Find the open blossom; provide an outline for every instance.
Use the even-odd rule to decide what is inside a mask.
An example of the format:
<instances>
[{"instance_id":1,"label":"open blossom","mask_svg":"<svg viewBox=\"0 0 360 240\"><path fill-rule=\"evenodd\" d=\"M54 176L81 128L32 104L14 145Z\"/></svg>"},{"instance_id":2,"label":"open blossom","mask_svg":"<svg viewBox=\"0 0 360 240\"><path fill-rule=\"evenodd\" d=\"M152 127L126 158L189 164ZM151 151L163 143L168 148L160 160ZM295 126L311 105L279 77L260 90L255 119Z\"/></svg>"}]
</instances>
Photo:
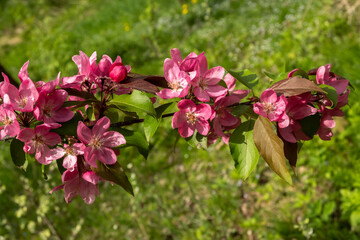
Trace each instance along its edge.
<instances>
[{"instance_id":1,"label":"open blossom","mask_svg":"<svg viewBox=\"0 0 360 240\"><path fill-rule=\"evenodd\" d=\"M190 78L188 74L183 71L180 71L180 69L178 65L171 59L166 58L164 62L164 76L167 82L170 89L166 88L162 89L157 95L163 99L167 99L176 97L180 97L180 98L184 97L188 94Z\"/></svg>"},{"instance_id":2,"label":"open blossom","mask_svg":"<svg viewBox=\"0 0 360 240\"><path fill-rule=\"evenodd\" d=\"M57 144L61 143L61 139L58 134L50 131L53 128L57 128L61 126L60 124L53 123L55 124L44 124L36 126L35 129L26 128L21 130L17 137L20 141L25 142L24 148L23 149L25 153L31 154L35 153L35 158L39 163L44 164L50 164L53 160L61 158L61 154L59 154L59 148L50 149L49 146L54 146Z\"/></svg>"},{"instance_id":3,"label":"open blossom","mask_svg":"<svg viewBox=\"0 0 360 240\"><path fill-rule=\"evenodd\" d=\"M266 117L271 121L278 121L281 117L285 110L287 102L285 97L286 96L282 95L278 98L275 92L275 91L271 89L267 89L261 94L260 99L261 102L258 102L253 105L253 109L255 113L264 117Z\"/></svg>"},{"instance_id":4,"label":"open blossom","mask_svg":"<svg viewBox=\"0 0 360 240\"><path fill-rule=\"evenodd\" d=\"M309 140L309 139L302 130L299 121L300 120L311 115L316 114L318 110L308 104L311 97L311 93L305 93L300 95L287 98L287 103L285 111L279 120L278 125L280 134L282 138L288 142L294 143L298 140Z\"/></svg>"},{"instance_id":5,"label":"open blossom","mask_svg":"<svg viewBox=\"0 0 360 240\"><path fill-rule=\"evenodd\" d=\"M327 64L327 65L319 67L316 74L316 80L318 84L324 84L329 85L335 88L337 92L338 96L339 95L345 92L348 86L349 82L349 81L338 76L330 72L331 64Z\"/></svg>"},{"instance_id":6,"label":"open blossom","mask_svg":"<svg viewBox=\"0 0 360 240\"><path fill-rule=\"evenodd\" d=\"M15 113L10 109L5 108L2 104L0 107L0 140L7 136L12 137L16 136L20 131L20 127L18 121L17 121Z\"/></svg>"},{"instance_id":7,"label":"open blossom","mask_svg":"<svg viewBox=\"0 0 360 240\"><path fill-rule=\"evenodd\" d=\"M1 86L1 90L0 94L5 106L11 106L14 110L24 112L29 112L33 111L35 102L37 101L39 95L37 90L34 84L30 78L26 77L27 71L25 75L25 72L18 75L22 77L21 79L21 83L18 90L14 85L9 83L8 79L5 74L3 74L5 81Z\"/></svg>"},{"instance_id":8,"label":"open blossom","mask_svg":"<svg viewBox=\"0 0 360 240\"><path fill-rule=\"evenodd\" d=\"M196 53L192 52L184 59L182 59L179 49L175 48L170 50L171 55L171 59L173 60L180 69L182 71L188 72L189 73L195 71L199 63L199 59L201 59L203 58L205 53L204 52L198 55ZM202 62L203 65L205 62ZM206 57L205 60L206 61Z\"/></svg>"},{"instance_id":9,"label":"open blossom","mask_svg":"<svg viewBox=\"0 0 360 240\"><path fill-rule=\"evenodd\" d=\"M227 145L229 140L230 134L224 132L224 128L229 130L236 126L240 123L240 120L234 116L230 113L228 107L236 103L239 103L241 99L245 98L248 94L250 90L238 90L237 94L233 94L225 97L221 97L217 98L213 106L213 110L214 110L213 114L210 119L211 119L213 123L214 133L218 136L222 137L222 138Z\"/></svg>"},{"instance_id":10,"label":"open blossom","mask_svg":"<svg viewBox=\"0 0 360 240\"><path fill-rule=\"evenodd\" d=\"M84 157L88 164L94 167L97 167L96 162L98 160L106 164L115 164L117 160L116 155L111 148L127 143L122 134L114 131L106 132L110 126L110 118L104 117L97 121L91 130L82 122L79 122L77 129L77 133L79 140L87 146L84 152Z\"/></svg>"},{"instance_id":11,"label":"open blossom","mask_svg":"<svg viewBox=\"0 0 360 240\"><path fill-rule=\"evenodd\" d=\"M79 155L83 155L86 147L85 146L83 143L75 143L72 145L64 144L64 148L60 148L59 151L59 155L61 155L61 157L64 157L63 162L63 167L67 169L72 172L73 171L74 171L77 161L77 156Z\"/></svg>"},{"instance_id":12,"label":"open blossom","mask_svg":"<svg viewBox=\"0 0 360 240\"><path fill-rule=\"evenodd\" d=\"M68 109L62 107L63 103L67 100L68 94L65 90L59 89L61 90L56 90L50 94L45 93L47 92L42 92L40 95L34 110L34 115L37 120L47 122L45 123L64 122L69 121L74 116L74 112Z\"/></svg>"},{"instance_id":13,"label":"open blossom","mask_svg":"<svg viewBox=\"0 0 360 240\"><path fill-rule=\"evenodd\" d=\"M90 171L86 171L83 173L79 172L76 165L74 171L67 170L63 173L62 178L62 185L56 187L50 191L51 195L54 191L64 189L64 196L66 203L70 203L75 196L80 195L86 204L92 204L95 200L95 196L99 196L99 192L97 184L100 179L94 172Z\"/></svg>"},{"instance_id":14,"label":"open blossom","mask_svg":"<svg viewBox=\"0 0 360 240\"><path fill-rule=\"evenodd\" d=\"M186 138L192 136L196 130L202 135L207 135L210 129L210 124L209 126L208 120L212 113L211 107L207 104L203 104L195 105L195 103L190 100L184 99L179 102L178 105L179 111L174 114L172 121L172 129L178 128L179 133L182 137Z\"/></svg>"},{"instance_id":15,"label":"open blossom","mask_svg":"<svg viewBox=\"0 0 360 240\"><path fill-rule=\"evenodd\" d=\"M81 51L80 50L79 55L74 55L72 59L78 67L79 71L78 74L70 77L63 77L62 80L62 87L67 88L74 88L76 89L81 90L81 84L85 81L94 82L95 80L95 73L97 72L96 57L96 52L93 53L90 58L83 52Z\"/></svg>"},{"instance_id":16,"label":"open blossom","mask_svg":"<svg viewBox=\"0 0 360 240\"><path fill-rule=\"evenodd\" d=\"M194 94L198 100L205 102L210 101L210 97L215 98L220 97L218 96L223 96L227 93L228 89L217 84L222 80L223 76L224 78L225 70L223 67L219 66L209 69L208 69L206 57L204 56L199 58L199 63L196 68L196 73L195 77L191 81L192 86L193 84L194 90Z\"/></svg>"}]
</instances>

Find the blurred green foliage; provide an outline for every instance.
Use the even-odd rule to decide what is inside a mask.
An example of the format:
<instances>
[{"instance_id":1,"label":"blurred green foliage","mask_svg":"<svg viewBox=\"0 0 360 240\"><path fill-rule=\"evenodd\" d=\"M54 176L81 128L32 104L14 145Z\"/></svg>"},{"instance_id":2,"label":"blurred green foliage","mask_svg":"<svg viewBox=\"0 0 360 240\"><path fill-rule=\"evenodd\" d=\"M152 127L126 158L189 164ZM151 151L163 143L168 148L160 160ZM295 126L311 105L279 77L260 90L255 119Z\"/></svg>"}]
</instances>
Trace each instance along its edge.
<instances>
[{"instance_id":1,"label":"blurred green foliage","mask_svg":"<svg viewBox=\"0 0 360 240\"><path fill-rule=\"evenodd\" d=\"M90 207L78 198L66 205L61 192L47 193L62 181L54 163L46 168L49 179L45 181L37 162L30 163L26 172L16 168L11 161L8 142L1 144L0 167L0 239L360 239L360 133L360 106L357 91L353 91L344 118L338 120L333 139L327 142L316 139L305 144L300 155L294 186L290 187L271 172L262 159L246 182L242 182L234 169L227 145L220 144L211 147L209 152L193 149L182 139L178 140L170 126L170 119L165 119L151 141L152 150L146 162L136 149L122 149L119 161L125 168L134 188L135 197L131 197L119 187L104 183L100 186L101 194ZM199 53L205 51L210 66L221 65L228 69L249 69L260 75L263 90L271 83L263 72L280 73L286 61L288 70L298 67L308 70L331 62L333 71L349 79L356 89L360 87L360 30L359 7L352 9L356 1L325 0L314 1L288 0L260 1L230 0L217 1L213 0L172 1L162 0L115 1L107 0L42 0L38 1L2 0L0 4L0 62L15 77L24 62L30 59L29 74L33 80L53 80L60 70L63 76L74 75L77 70L70 58L81 50L89 54L96 50L99 57L105 53L114 58L120 54L124 63L132 65L133 72L145 74L161 74L163 61L169 54L171 48L178 47L184 55L192 51Z\"/></svg>"}]
</instances>

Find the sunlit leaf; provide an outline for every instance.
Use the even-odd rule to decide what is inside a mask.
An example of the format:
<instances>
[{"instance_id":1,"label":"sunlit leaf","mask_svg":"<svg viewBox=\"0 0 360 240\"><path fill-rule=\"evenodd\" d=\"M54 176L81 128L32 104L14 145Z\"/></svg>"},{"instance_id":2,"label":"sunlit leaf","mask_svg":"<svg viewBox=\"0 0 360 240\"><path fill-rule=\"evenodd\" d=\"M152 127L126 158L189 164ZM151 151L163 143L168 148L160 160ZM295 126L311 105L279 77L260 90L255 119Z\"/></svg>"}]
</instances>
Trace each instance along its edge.
<instances>
[{"instance_id":1,"label":"sunlit leaf","mask_svg":"<svg viewBox=\"0 0 360 240\"><path fill-rule=\"evenodd\" d=\"M230 151L233 159L235 163L235 167L241 179L245 180L250 174L256 166L258 162L259 157L259 153L254 143L253 136L253 132L254 120L249 120L239 125L236 129L231 135L229 142Z\"/></svg>"},{"instance_id":2,"label":"sunlit leaf","mask_svg":"<svg viewBox=\"0 0 360 240\"><path fill-rule=\"evenodd\" d=\"M130 112L138 111L143 112L149 114L156 117L156 113L153 104L149 98L145 93L135 90L130 94L125 94L117 96L110 103L118 108L118 109Z\"/></svg>"},{"instance_id":3,"label":"sunlit leaf","mask_svg":"<svg viewBox=\"0 0 360 240\"><path fill-rule=\"evenodd\" d=\"M247 87L247 88L252 89L257 85L259 81L257 75L246 69L238 72L237 72L229 70L228 71L231 75L241 83Z\"/></svg>"},{"instance_id":4,"label":"sunlit leaf","mask_svg":"<svg viewBox=\"0 0 360 240\"><path fill-rule=\"evenodd\" d=\"M274 132L272 123L266 117L259 116L254 125L253 134L254 142L260 154L264 159L272 170L276 173L288 183L292 185L292 179L286 165L285 159L283 142Z\"/></svg>"},{"instance_id":5,"label":"sunlit leaf","mask_svg":"<svg viewBox=\"0 0 360 240\"><path fill-rule=\"evenodd\" d=\"M199 133L196 131L193 135L185 139L190 146L194 148L201 149L207 149L207 136L204 136Z\"/></svg>"}]
</instances>

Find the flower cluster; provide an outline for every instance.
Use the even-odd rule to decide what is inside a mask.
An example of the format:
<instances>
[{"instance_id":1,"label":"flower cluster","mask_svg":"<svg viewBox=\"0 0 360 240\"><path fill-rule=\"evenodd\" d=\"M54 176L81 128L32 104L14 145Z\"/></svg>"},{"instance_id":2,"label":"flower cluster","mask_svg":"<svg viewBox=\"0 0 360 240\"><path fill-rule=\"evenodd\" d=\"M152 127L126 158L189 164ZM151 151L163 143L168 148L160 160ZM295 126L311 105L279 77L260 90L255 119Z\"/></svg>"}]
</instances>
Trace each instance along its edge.
<instances>
[{"instance_id":1,"label":"flower cluster","mask_svg":"<svg viewBox=\"0 0 360 240\"><path fill-rule=\"evenodd\" d=\"M169 88L164 88L156 94L161 98L168 99L177 97L182 99L178 104L179 111L175 113L172 122L172 127L178 129L180 135L185 138L192 136L196 130L200 134L208 137L208 145L216 142L217 138L221 137L224 142L228 144L230 135L229 131L237 127L240 123L240 119L231 114L231 106L238 103L249 94L248 90L234 90L236 79L229 74L225 74L225 69L219 66L208 69L207 60L204 53L198 55L193 52L183 59L178 49L171 49L171 58L164 59L164 76Z\"/></svg>"},{"instance_id":2,"label":"flower cluster","mask_svg":"<svg viewBox=\"0 0 360 240\"><path fill-rule=\"evenodd\" d=\"M113 148L126 143L124 136L116 131L108 131L111 122L108 117L104 116L98 110L94 121L89 121L82 111L78 110L80 118L78 122L76 135L60 135L55 130L61 128L63 123L70 121L74 118L75 113L70 107L63 104L70 100L85 100L78 96L69 96L68 91L72 89L90 93L95 97L96 92L101 91L102 95L101 103L106 104L112 94L130 93L131 89L122 87L117 83L125 79L131 68L123 65L120 56L113 63L109 56L104 55L97 65L95 51L89 59L86 54L80 51L80 55L76 55L72 58L79 70L77 75L60 79L60 74L53 80L46 83L41 81L33 82L30 78L27 70L29 62L25 62L18 75L21 82L19 88L11 84L7 76L3 74L4 81L0 83L0 94L1 98L0 113L0 140L10 138L16 138L24 143L23 151L28 154L33 155L40 164L49 164L58 159L62 159L62 165L66 170L63 174L64 185L58 186L54 190L64 189L66 202L70 202L79 193L86 203L91 204L99 193L97 186L98 181L103 179L95 174L92 168L97 168L97 161L107 164L114 164L117 158ZM86 103L85 108L90 108Z\"/></svg>"},{"instance_id":3,"label":"flower cluster","mask_svg":"<svg viewBox=\"0 0 360 240\"><path fill-rule=\"evenodd\" d=\"M33 82L28 73L28 61L23 65L18 74L20 81L19 87L12 84L6 75L2 74L4 81L0 82L0 140L11 140L12 156L24 158L13 162L19 166L25 166L26 159L24 154L13 153L19 147L43 166L49 164L56 160L62 175L62 185L56 186L50 193L63 189L66 203L70 203L75 196L80 195L86 204L92 204L99 193L98 184L101 180L121 185L128 193L133 194L133 189L117 158L120 153L119 146L135 146L144 157L148 156L149 140L158 129L159 118L172 115L172 129L177 128L180 136L196 142L200 138L207 141L207 145L214 144L220 137L227 145L231 139L230 149L237 168L243 166L240 172L242 179L246 178L254 167L245 164L256 162L260 154L274 171L291 184L291 178L285 164L284 146L294 146L300 140L310 140L316 133L322 140L330 140L335 122L333 117L344 115L342 109L347 104L350 91L349 81L331 72L329 64L308 72L298 69L291 71L285 79L277 81L258 98L254 94L252 89L258 82L254 74L227 72L220 66L209 68L204 52L198 55L193 52L183 59L178 49L171 49L171 57L164 60L164 76L149 76L131 73L131 66L122 64L122 59L118 56L115 61L105 54L97 64L95 51L89 58L83 51L72 58L78 68L78 74L60 78L60 72L54 80L46 82L41 81ZM172 99L177 102L178 112L163 114L169 103L157 107L156 96L149 94L154 94L163 99ZM145 135L123 127L131 124L144 122ZM248 97L250 90L234 90L237 81L251 90L252 96ZM269 155L269 149L278 153ZM296 147L290 150L297 154ZM248 151L242 151L246 144ZM242 115L245 123L240 123ZM294 168L294 163L286 156ZM275 125L277 134L272 129Z\"/></svg>"},{"instance_id":4,"label":"flower cluster","mask_svg":"<svg viewBox=\"0 0 360 240\"><path fill-rule=\"evenodd\" d=\"M313 79L314 85L329 87L333 87L333 99L329 99L327 92L320 92L308 90L300 94L287 94L286 90L277 90L276 86L273 88L267 89L260 95L260 101L253 105L254 112L261 116L266 117L273 122L277 122L278 132L283 140L291 143L295 143L300 140L309 140L313 137L310 135L317 135L323 140L330 140L332 136L331 128L335 127L335 123L334 116L343 116L343 112L341 108L347 105L350 91L348 88L349 81L329 71L332 65L328 64L317 69L317 72L309 71L309 80L312 75L315 75L315 79ZM312 134L304 132L305 124L303 120L308 117L312 117L312 123L316 131ZM303 70L295 69L288 74L288 79L294 78L296 73ZM308 79L302 79L303 82ZM318 125L316 129L316 122Z\"/></svg>"}]
</instances>

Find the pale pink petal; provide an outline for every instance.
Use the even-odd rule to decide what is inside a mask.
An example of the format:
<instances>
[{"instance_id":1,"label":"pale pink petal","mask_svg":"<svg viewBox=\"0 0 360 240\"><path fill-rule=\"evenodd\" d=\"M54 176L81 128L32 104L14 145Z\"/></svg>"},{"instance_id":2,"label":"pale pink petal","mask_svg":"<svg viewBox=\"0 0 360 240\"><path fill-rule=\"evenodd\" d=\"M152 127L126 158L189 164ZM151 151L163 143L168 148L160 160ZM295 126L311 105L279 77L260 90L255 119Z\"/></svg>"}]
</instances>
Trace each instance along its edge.
<instances>
[{"instance_id":1,"label":"pale pink petal","mask_svg":"<svg viewBox=\"0 0 360 240\"><path fill-rule=\"evenodd\" d=\"M24 80L28 80L31 78L29 78L27 69L28 67L29 61L27 61L21 68L18 74L18 76L21 82L26 81Z\"/></svg>"},{"instance_id":2,"label":"pale pink petal","mask_svg":"<svg viewBox=\"0 0 360 240\"><path fill-rule=\"evenodd\" d=\"M218 83L223 77L225 73L225 69L223 67L219 66L212 68L206 71L202 78L204 78L206 79L206 83L209 85L214 85Z\"/></svg>"},{"instance_id":3,"label":"pale pink petal","mask_svg":"<svg viewBox=\"0 0 360 240\"><path fill-rule=\"evenodd\" d=\"M270 89L266 89L261 95L260 98L261 102L268 103L273 103L277 101L277 99L278 99L276 94L274 90Z\"/></svg>"},{"instance_id":4,"label":"pale pink petal","mask_svg":"<svg viewBox=\"0 0 360 240\"><path fill-rule=\"evenodd\" d=\"M195 87L194 90L194 94L197 98L199 101L208 102L210 101L210 98L207 92L199 87Z\"/></svg>"},{"instance_id":5,"label":"pale pink petal","mask_svg":"<svg viewBox=\"0 0 360 240\"><path fill-rule=\"evenodd\" d=\"M224 82L226 83L228 90L229 91L233 91L235 87L236 83L236 79L230 74L226 74L224 78Z\"/></svg>"},{"instance_id":6,"label":"pale pink petal","mask_svg":"<svg viewBox=\"0 0 360 240\"><path fill-rule=\"evenodd\" d=\"M93 171L86 171L86 172L82 174L82 178L86 181L93 184L97 184L100 179L100 177L96 175Z\"/></svg>"},{"instance_id":7,"label":"pale pink petal","mask_svg":"<svg viewBox=\"0 0 360 240\"><path fill-rule=\"evenodd\" d=\"M166 80L166 81L171 82L177 81L180 71L179 67L172 59L166 58L164 62L164 76Z\"/></svg>"},{"instance_id":8,"label":"pale pink petal","mask_svg":"<svg viewBox=\"0 0 360 240\"><path fill-rule=\"evenodd\" d=\"M64 188L64 184L57 186L52 189L49 193L51 194L56 191L60 190Z\"/></svg>"},{"instance_id":9,"label":"pale pink petal","mask_svg":"<svg viewBox=\"0 0 360 240\"><path fill-rule=\"evenodd\" d=\"M156 93L160 98L165 99L169 99L177 97L181 97L179 96L181 92L178 92L171 89L165 88L163 88L160 92Z\"/></svg>"},{"instance_id":10,"label":"pale pink petal","mask_svg":"<svg viewBox=\"0 0 360 240\"><path fill-rule=\"evenodd\" d=\"M61 139L59 135L58 134L53 132L49 132L49 133L43 135L45 144L49 146L53 146L59 143L61 143Z\"/></svg>"},{"instance_id":11,"label":"pale pink petal","mask_svg":"<svg viewBox=\"0 0 360 240\"><path fill-rule=\"evenodd\" d=\"M92 131L82 122L80 120L78 123L77 132L77 136L79 140L85 144L89 144L90 141L93 137Z\"/></svg>"},{"instance_id":12,"label":"pale pink petal","mask_svg":"<svg viewBox=\"0 0 360 240\"><path fill-rule=\"evenodd\" d=\"M96 136L101 136L107 131L110 126L110 119L107 117L105 116L103 117L97 121L97 123L93 126L92 130L92 134Z\"/></svg>"},{"instance_id":13,"label":"pale pink petal","mask_svg":"<svg viewBox=\"0 0 360 240\"><path fill-rule=\"evenodd\" d=\"M225 88L219 85L211 85L207 87L206 92L207 92L209 96L215 98L223 95L227 95L226 94L228 90Z\"/></svg>"},{"instance_id":14,"label":"pale pink petal","mask_svg":"<svg viewBox=\"0 0 360 240\"><path fill-rule=\"evenodd\" d=\"M28 142L29 141L34 137L35 133L34 129L26 128L21 130L17 137L20 141L24 142Z\"/></svg>"},{"instance_id":15,"label":"pale pink petal","mask_svg":"<svg viewBox=\"0 0 360 240\"><path fill-rule=\"evenodd\" d=\"M195 126L194 125L190 125L186 124L186 122L184 123L180 126L179 126L178 130L180 135L184 138L186 138L192 136L195 130Z\"/></svg>"},{"instance_id":16,"label":"pale pink petal","mask_svg":"<svg viewBox=\"0 0 360 240\"><path fill-rule=\"evenodd\" d=\"M86 181L81 180L79 184L79 194L86 204L92 204L95 200L95 196L100 194L98 189L97 185L95 185Z\"/></svg>"},{"instance_id":17,"label":"pale pink petal","mask_svg":"<svg viewBox=\"0 0 360 240\"><path fill-rule=\"evenodd\" d=\"M97 155L99 160L104 163L107 164L112 165L116 163L117 159L116 155L113 150L105 147L101 147L103 148L98 149Z\"/></svg>"},{"instance_id":18,"label":"pale pink petal","mask_svg":"<svg viewBox=\"0 0 360 240\"><path fill-rule=\"evenodd\" d=\"M77 156L73 155L70 155L70 154L66 156L63 161L63 167L69 170L70 171L74 171L74 168L77 162Z\"/></svg>"},{"instance_id":19,"label":"pale pink petal","mask_svg":"<svg viewBox=\"0 0 360 240\"><path fill-rule=\"evenodd\" d=\"M192 112L196 111L196 106L194 102L190 100L186 99L184 99L180 101L177 106L178 106L178 107L181 111L188 112Z\"/></svg>"},{"instance_id":20,"label":"pale pink petal","mask_svg":"<svg viewBox=\"0 0 360 240\"><path fill-rule=\"evenodd\" d=\"M199 54L197 58L199 62L198 65L199 63L199 72L200 76L203 76L208 69L207 59L206 59L204 51L203 53Z\"/></svg>"},{"instance_id":21,"label":"pale pink petal","mask_svg":"<svg viewBox=\"0 0 360 240\"><path fill-rule=\"evenodd\" d=\"M180 65L182 61L181 53L180 53L179 49L175 48L173 49L171 49L170 52L172 60L174 60L177 65L180 66Z\"/></svg>"},{"instance_id":22,"label":"pale pink petal","mask_svg":"<svg viewBox=\"0 0 360 240\"><path fill-rule=\"evenodd\" d=\"M96 163L99 158L98 157L98 151L94 148L90 146L88 148L87 146L84 152L84 157L86 161L90 166L97 167Z\"/></svg>"},{"instance_id":23,"label":"pale pink petal","mask_svg":"<svg viewBox=\"0 0 360 240\"><path fill-rule=\"evenodd\" d=\"M126 141L123 135L118 132L113 131L109 131L109 132L104 133L101 139L102 139L103 143L103 146L111 148L116 147L118 146L126 143Z\"/></svg>"},{"instance_id":24,"label":"pale pink petal","mask_svg":"<svg viewBox=\"0 0 360 240\"><path fill-rule=\"evenodd\" d=\"M207 120L203 119L202 117L198 117L196 122L195 123L196 130L202 135L207 135L210 129L210 126Z\"/></svg>"},{"instance_id":25,"label":"pale pink petal","mask_svg":"<svg viewBox=\"0 0 360 240\"><path fill-rule=\"evenodd\" d=\"M84 151L86 147L83 143L76 143L72 145L73 151L74 151L76 155L83 155L84 153Z\"/></svg>"},{"instance_id":26,"label":"pale pink petal","mask_svg":"<svg viewBox=\"0 0 360 240\"><path fill-rule=\"evenodd\" d=\"M198 116L203 118L204 120L208 120L212 114L212 110L210 106L211 105L205 104L200 104L196 106L196 110L195 113L199 115Z\"/></svg>"}]
</instances>

